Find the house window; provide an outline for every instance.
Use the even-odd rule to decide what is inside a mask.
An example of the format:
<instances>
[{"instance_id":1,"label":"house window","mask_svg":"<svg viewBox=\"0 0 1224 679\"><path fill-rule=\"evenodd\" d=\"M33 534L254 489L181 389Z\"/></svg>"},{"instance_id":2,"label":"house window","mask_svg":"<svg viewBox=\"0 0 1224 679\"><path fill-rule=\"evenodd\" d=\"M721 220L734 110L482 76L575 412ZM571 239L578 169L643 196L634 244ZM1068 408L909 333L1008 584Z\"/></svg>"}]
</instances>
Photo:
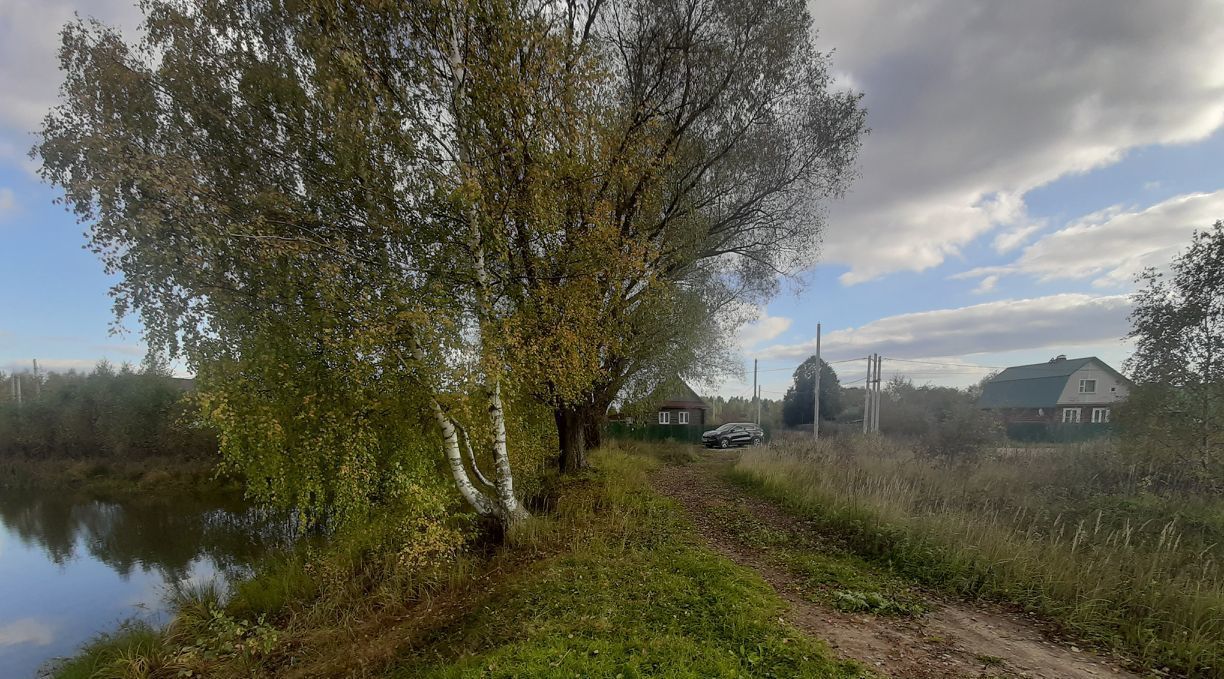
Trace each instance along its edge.
<instances>
[{"instance_id":1,"label":"house window","mask_svg":"<svg viewBox=\"0 0 1224 679\"><path fill-rule=\"evenodd\" d=\"M1079 408L1064 408L1062 415L1062 422L1067 423L1079 423L1081 411Z\"/></svg>"},{"instance_id":2,"label":"house window","mask_svg":"<svg viewBox=\"0 0 1224 679\"><path fill-rule=\"evenodd\" d=\"M1091 418L1092 423L1108 423L1110 410L1109 408L1093 408Z\"/></svg>"},{"instance_id":3,"label":"house window","mask_svg":"<svg viewBox=\"0 0 1224 679\"><path fill-rule=\"evenodd\" d=\"M1081 379L1079 382L1079 393L1086 394L1091 394L1096 393L1096 379Z\"/></svg>"},{"instance_id":4,"label":"house window","mask_svg":"<svg viewBox=\"0 0 1224 679\"><path fill-rule=\"evenodd\" d=\"M666 411L660 411L658 414L658 423L662 425L670 424L670 413Z\"/></svg>"},{"instance_id":5,"label":"house window","mask_svg":"<svg viewBox=\"0 0 1224 679\"><path fill-rule=\"evenodd\" d=\"M678 413L678 424L683 425L689 424L689 413L686 411L682 411Z\"/></svg>"}]
</instances>

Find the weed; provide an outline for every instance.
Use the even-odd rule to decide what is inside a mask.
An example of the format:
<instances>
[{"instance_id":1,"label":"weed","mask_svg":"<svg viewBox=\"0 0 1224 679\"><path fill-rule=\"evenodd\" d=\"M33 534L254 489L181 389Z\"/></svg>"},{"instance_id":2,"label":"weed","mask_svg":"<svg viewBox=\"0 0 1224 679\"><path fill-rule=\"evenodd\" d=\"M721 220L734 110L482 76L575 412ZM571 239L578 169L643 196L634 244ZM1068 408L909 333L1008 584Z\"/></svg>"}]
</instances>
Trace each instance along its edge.
<instances>
[{"instance_id":1,"label":"weed","mask_svg":"<svg viewBox=\"0 0 1224 679\"><path fill-rule=\"evenodd\" d=\"M848 437L832 442L786 442L744 453L733 474L746 485L799 511L855 554L896 574L963 594L1011 601L1059 621L1081 636L1128 651L1145 664L1206 675L1224 664L1224 560L1224 502L1219 498L1166 489L1159 494L1143 483L1143 470L1128 467L1103 444L980 453L973 462L954 465L924 458L906 445L885 439ZM849 575L838 571L815 578L837 582ZM867 593L871 588L842 585L841 589Z\"/></svg>"},{"instance_id":2,"label":"weed","mask_svg":"<svg viewBox=\"0 0 1224 679\"><path fill-rule=\"evenodd\" d=\"M984 666L991 667L1001 667L1004 663L1004 659L1000 657L986 654L979 654L975 656L976 660Z\"/></svg>"}]
</instances>

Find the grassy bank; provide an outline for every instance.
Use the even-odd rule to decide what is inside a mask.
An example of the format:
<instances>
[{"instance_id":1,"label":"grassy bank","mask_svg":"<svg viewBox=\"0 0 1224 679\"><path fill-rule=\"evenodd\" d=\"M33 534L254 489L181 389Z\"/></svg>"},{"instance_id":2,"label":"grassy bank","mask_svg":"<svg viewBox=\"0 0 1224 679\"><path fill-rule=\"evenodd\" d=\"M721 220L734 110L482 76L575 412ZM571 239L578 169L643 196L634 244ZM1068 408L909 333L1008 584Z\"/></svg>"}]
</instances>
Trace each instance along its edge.
<instances>
[{"instance_id":1,"label":"grassy bank","mask_svg":"<svg viewBox=\"0 0 1224 679\"><path fill-rule=\"evenodd\" d=\"M8 455L0 457L0 488L14 488L77 491L99 499L122 499L149 493L191 493L242 492L237 481L216 476L216 459L176 456L156 456L127 459L72 458L66 457L38 458Z\"/></svg>"},{"instance_id":2,"label":"grassy bank","mask_svg":"<svg viewBox=\"0 0 1224 679\"><path fill-rule=\"evenodd\" d=\"M991 451L957 464L928 460L901 443L848 437L825 442L784 442L765 449L747 451L733 472L738 480L812 517L858 554L901 574L963 594L1014 602L1059 621L1076 634L1127 652L1148 666L1202 676L1218 676L1224 666L1224 498L1166 491L1153 493L1143 475L1122 465L1106 443L1030 450Z\"/></svg>"},{"instance_id":3,"label":"grassy bank","mask_svg":"<svg viewBox=\"0 0 1224 679\"><path fill-rule=\"evenodd\" d=\"M657 459L620 450L603 450L592 456L596 469L584 477L559 480L533 502L536 515L499 546L478 542L426 565L410 557L421 549L396 542L385 524L342 535L323 551L298 554L267 566L253 580L238 584L227 602L210 590L185 593L176 603L177 619L163 631L133 626L96 641L55 673L59 677L153 677L192 674L222 677L385 675L404 677L849 677L862 675L856 667L833 660L826 649L779 622L782 603L760 578L701 547L673 504L650 491L646 475Z\"/></svg>"}]
</instances>

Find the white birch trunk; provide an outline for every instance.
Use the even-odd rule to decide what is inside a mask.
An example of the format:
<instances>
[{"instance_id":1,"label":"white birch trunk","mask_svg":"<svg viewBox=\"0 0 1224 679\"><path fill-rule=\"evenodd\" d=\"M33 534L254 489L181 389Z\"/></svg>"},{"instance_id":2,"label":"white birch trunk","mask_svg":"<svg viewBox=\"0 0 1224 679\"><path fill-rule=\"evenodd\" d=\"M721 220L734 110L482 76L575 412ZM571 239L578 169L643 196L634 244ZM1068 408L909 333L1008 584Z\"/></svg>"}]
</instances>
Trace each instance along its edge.
<instances>
[{"instance_id":1,"label":"white birch trunk","mask_svg":"<svg viewBox=\"0 0 1224 679\"><path fill-rule=\"evenodd\" d=\"M431 397L431 405L435 418L442 429L445 453L454 479L461 494L468 503L481 515L496 516L501 515L498 505L473 485L464 467L455 426L451 420L443 411L437 400Z\"/></svg>"},{"instance_id":2,"label":"white birch trunk","mask_svg":"<svg viewBox=\"0 0 1224 679\"><path fill-rule=\"evenodd\" d=\"M482 484L490 488L496 487L482 472L478 464L471 441L471 434L461 427L458 427L461 435L463 436L473 473Z\"/></svg>"},{"instance_id":3,"label":"white birch trunk","mask_svg":"<svg viewBox=\"0 0 1224 679\"><path fill-rule=\"evenodd\" d=\"M500 515L506 523L510 524L529 515L515 497L513 485L513 471L509 460L504 411L501 399L500 380L494 376L492 388L488 391L489 411L494 427L494 449L495 479ZM482 344L484 336L484 324L491 308L490 299L490 282L485 260L483 245L475 213L469 213L470 242L478 291L478 322ZM461 53L459 41L459 26L452 24L450 55L453 85L457 91L463 87L466 76L466 69ZM467 179L467 166L470 161L468 149L462 138L456 138L456 149L460 165L459 178ZM456 122L460 119L459 110L453 110ZM456 124L456 134L460 134L460 126Z\"/></svg>"},{"instance_id":4,"label":"white birch trunk","mask_svg":"<svg viewBox=\"0 0 1224 679\"><path fill-rule=\"evenodd\" d=\"M456 426L449 416L444 411L431 390L429 394L430 407L443 433L444 451L454 480L462 496L477 513L486 516L501 516L500 506L473 485L463 464ZM425 365L424 351L416 337L412 337L412 356L420 365ZM405 363L401 355L400 358L401 365Z\"/></svg>"},{"instance_id":5,"label":"white birch trunk","mask_svg":"<svg viewBox=\"0 0 1224 679\"><path fill-rule=\"evenodd\" d=\"M509 459L504 410L501 399L500 380L494 382L493 388L489 393L490 413L494 426L494 452L496 483L497 492L505 516L510 523L530 516L518 501L514 492L512 467Z\"/></svg>"}]
</instances>

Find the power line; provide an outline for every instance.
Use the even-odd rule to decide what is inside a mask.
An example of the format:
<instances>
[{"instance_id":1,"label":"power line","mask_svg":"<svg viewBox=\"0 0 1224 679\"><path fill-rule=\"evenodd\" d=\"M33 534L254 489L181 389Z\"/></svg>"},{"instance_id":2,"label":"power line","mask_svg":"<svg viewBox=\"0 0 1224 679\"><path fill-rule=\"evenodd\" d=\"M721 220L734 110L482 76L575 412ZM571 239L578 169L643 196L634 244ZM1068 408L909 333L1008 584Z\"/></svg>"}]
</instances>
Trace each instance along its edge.
<instances>
[{"instance_id":1,"label":"power line","mask_svg":"<svg viewBox=\"0 0 1224 679\"><path fill-rule=\"evenodd\" d=\"M858 357L856 358L846 359L834 361L822 361L827 365L832 365L860 361L865 359L867 357ZM798 369L797 365L796 367L786 367L770 369L762 369L758 371L760 372L794 371Z\"/></svg>"},{"instance_id":2,"label":"power line","mask_svg":"<svg viewBox=\"0 0 1224 679\"><path fill-rule=\"evenodd\" d=\"M983 369L1001 369L1005 366L991 366L976 364L969 364L945 362L937 362L895 358L889 357L884 357L888 360L909 363L942 366L948 366L965 367Z\"/></svg>"}]
</instances>

